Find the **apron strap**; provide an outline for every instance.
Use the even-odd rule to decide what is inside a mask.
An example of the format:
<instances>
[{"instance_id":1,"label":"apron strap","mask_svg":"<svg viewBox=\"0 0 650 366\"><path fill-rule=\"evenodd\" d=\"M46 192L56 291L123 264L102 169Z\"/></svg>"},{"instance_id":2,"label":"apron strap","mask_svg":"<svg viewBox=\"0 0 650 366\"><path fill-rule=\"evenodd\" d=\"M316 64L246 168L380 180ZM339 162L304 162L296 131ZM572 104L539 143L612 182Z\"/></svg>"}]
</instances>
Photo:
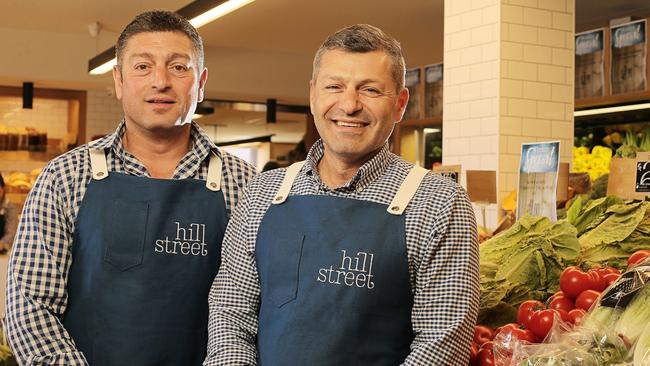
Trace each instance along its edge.
<instances>
[{"instance_id":1,"label":"apron strap","mask_svg":"<svg viewBox=\"0 0 650 366\"><path fill-rule=\"evenodd\" d=\"M305 161L300 161L302 162L297 162L286 168L285 176L283 181L280 187L273 200L272 199L272 204L282 204L287 198L292 187L294 181L300 171L305 163Z\"/></svg>"},{"instance_id":2,"label":"apron strap","mask_svg":"<svg viewBox=\"0 0 650 366\"><path fill-rule=\"evenodd\" d=\"M221 186L222 166L222 161L219 157L215 152L210 152L210 158L208 168L208 172L206 180L206 186L209 190L214 191L219 191Z\"/></svg>"},{"instance_id":3,"label":"apron strap","mask_svg":"<svg viewBox=\"0 0 650 366\"><path fill-rule=\"evenodd\" d=\"M105 153L103 149L97 149L89 148L89 151L91 163L92 175L93 179L97 180L101 180L108 177L108 171Z\"/></svg>"},{"instance_id":4,"label":"apron strap","mask_svg":"<svg viewBox=\"0 0 650 366\"><path fill-rule=\"evenodd\" d=\"M404 180L387 209L390 214L397 215L401 215L415 194L421 182L429 171L427 169L414 165Z\"/></svg>"}]
</instances>

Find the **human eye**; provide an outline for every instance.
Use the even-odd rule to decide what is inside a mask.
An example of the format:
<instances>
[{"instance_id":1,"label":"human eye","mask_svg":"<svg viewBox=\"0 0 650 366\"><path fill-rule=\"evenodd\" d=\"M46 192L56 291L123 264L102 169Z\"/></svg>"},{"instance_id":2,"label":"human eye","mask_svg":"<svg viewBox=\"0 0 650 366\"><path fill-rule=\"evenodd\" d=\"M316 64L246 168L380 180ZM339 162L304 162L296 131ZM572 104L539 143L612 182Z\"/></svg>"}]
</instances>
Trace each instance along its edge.
<instances>
[{"instance_id":1,"label":"human eye","mask_svg":"<svg viewBox=\"0 0 650 366\"><path fill-rule=\"evenodd\" d=\"M367 86L369 87L363 87L362 90L361 90L363 94L370 96L378 96L382 94L381 90L375 87L373 87Z\"/></svg>"},{"instance_id":2,"label":"human eye","mask_svg":"<svg viewBox=\"0 0 650 366\"><path fill-rule=\"evenodd\" d=\"M138 63L134 65L134 69L137 71L146 71L148 69L148 65L144 63Z\"/></svg>"},{"instance_id":3,"label":"human eye","mask_svg":"<svg viewBox=\"0 0 650 366\"><path fill-rule=\"evenodd\" d=\"M173 64L171 67L172 70L178 73L182 73L187 71L188 69L189 68L185 65L181 64Z\"/></svg>"},{"instance_id":4,"label":"human eye","mask_svg":"<svg viewBox=\"0 0 650 366\"><path fill-rule=\"evenodd\" d=\"M341 86L337 84L327 84L325 87L326 90L334 92L337 91L341 90Z\"/></svg>"}]
</instances>

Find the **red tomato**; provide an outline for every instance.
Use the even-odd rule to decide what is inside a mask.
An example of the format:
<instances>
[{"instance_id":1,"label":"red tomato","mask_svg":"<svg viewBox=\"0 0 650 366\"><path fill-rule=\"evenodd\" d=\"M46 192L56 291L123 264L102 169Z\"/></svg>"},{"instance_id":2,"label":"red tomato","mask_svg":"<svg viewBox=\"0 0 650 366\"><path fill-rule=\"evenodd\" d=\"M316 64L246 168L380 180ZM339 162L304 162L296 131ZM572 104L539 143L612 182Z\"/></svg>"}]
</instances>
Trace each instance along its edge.
<instances>
[{"instance_id":1,"label":"red tomato","mask_svg":"<svg viewBox=\"0 0 650 366\"><path fill-rule=\"evenodd\" d=\"M494 358L493 354L491 349L481 348L478 353L477 356L477 362L479 366L491 366L495 365Z\"/></svg>"},{"instance_id":2,"label":"red tomato","mask_svg":"<svg viewBox=\"0 0 650 366\"><path fill-rule=\"evenodd\" d=\"M603 279L603 276L601 272L595 270L591 270L587 272L592 278L593 282L593 286L589 289L595 290L600 292L604 290L606 287L606 285Z\"/></svg>"},{"instance_id":3,"label":"red tomato","mask_svg":"<svg viewBox=\"0 0 650 366\"><path fill-rule=\"evenodd\" d=\"M603 281L606 283L607 287L611 286L612 283L616 282L620 276L620 274L614 273L609 273L603 276Z\"/></svg>"},{"instance_id":4,"label":"red tomato","mask_svg":"<svg viewBox=\"0 0 650 366\"><path fill-rule=\"evenodd\" d=\"M500 328L499 329L498 334L510 334L514 338L516 338L522 341L526 341L531 343L535 343L535 335L531 330L522 328L520 324L514 323L509 323Z\"/></svg>"},{"instance_id":5,"label":"red tomato","mask_svg":"<svg viewBox=\"0 0 650 366\"><path fill-rule=\"evenodd\" d=\"M530 328L529 323L531 318L534 311L540 310L545 308L544 304L540 301L534 300L528 300L521 303L518 310L516 319L518 323L526 327L526 328Z\"/></svg>"},{"instance_id":6,"label":"red tomato","mask_svg":"<svg viewBox=\"0 0 650 366\"><path fill-rule=\"evenodd\" d=\"M564 295L559 295L558 294L554 295L549 299L548 308L551 309L561 309L568 312L574 308L574 303L571 299Z\"/></svg>"},{"instance_id":7,"label":"red tomato","mask_svg":"<svg viewBox=\"0 0 650 366\"><path fill-rule=\"evenodd\" d=\"M570 318L567 311L563 309L552 309L555 310L559 314L562 321L565 322L570 322Z\"/></svg>"},{"instance_id":8,"label":"red tomato","mask_svg":"<svg viewBox=\"0 0 650 366\"><path fill-rule=\"evenodd\" d=\"M559 291L558 291L552 295L549 299L549 301L554 298L560 296L565 296L566 298L566 294L563 293L565 292Z\"/></svg>"},{"instance_id":9,"label":"red tomato","mask_svg":"<svg viewBox=\"0 0 650 366\"><path fill-rule=\"evenodd\" d=\"M560 274L560 288L569 298L574 299L583 291L590 289L595 286L593 277L579 268L574 266L569 266Z\"/></svg>"},{"instance_id":10,"label":"red tomato","mask_svg":"<svg viewBox=\"0 0 650 366\"><path fill-rule=\"evenodd\" d=\"M587 312L583 309L576 308L568 312L568 314L570 318L570 322L575 325L579 325L582 321L583 318L586 313Z\"/></svg>"},{"instance_id":11,"label":"red tomato","mask_svg":"<svg viewBox=\"0 0 650 366\"><path fill-rule=\"evenodd\" d=\"M650 257L650 250L639 250L635 252L628 258L627 264L628 268L644 261L649 255Z\"/></svg>"},{"instance_id":12,"label":"red tomato","mask_svg":"<svg viewBox=\"0 0 650 366\"><path fill-rule=\"evenodd\" d=\"M575 303L576 307L581 309L588 310L597 299L601 293L593 290L585 290L577 297Z\"/></svg>"},{"instance_id":13,"label":"red tomato","mask_svg":"<svg viewBox=\"0 0 650 366\"><path fill-rule=\"evenodd\" d=\"M473 341L477 343L479 346L484 344L484 343L489 341L494 337L494 333L492 329L486 326L482 325L476 325L475 328L474 336Z\"/></svg>"},{"instance_id":14,"label":"red tomato","mask_svg":"<svg viewBox=\"0 0 650 366\"><path fill-rule=\"evenodd\" d=\"M614 267L608 266L603 269L604 274L609 274L613 273L617 274L621 274L621 271Z\"/></svg>"},{"instance_id":15,"label":"red tomato","mask_svg":"<svg viewBox=\"0 0 650 366\"><path fill-rule=\"evenodd\" d=\"M555 316L560 316L556 310L548 309L544 309L546 310L541 310L534 313L531 319L530 326L531 331L534 333L538 340L543 340L546 336L550 330L554 323Z\"/></svg>"}]
</instances>

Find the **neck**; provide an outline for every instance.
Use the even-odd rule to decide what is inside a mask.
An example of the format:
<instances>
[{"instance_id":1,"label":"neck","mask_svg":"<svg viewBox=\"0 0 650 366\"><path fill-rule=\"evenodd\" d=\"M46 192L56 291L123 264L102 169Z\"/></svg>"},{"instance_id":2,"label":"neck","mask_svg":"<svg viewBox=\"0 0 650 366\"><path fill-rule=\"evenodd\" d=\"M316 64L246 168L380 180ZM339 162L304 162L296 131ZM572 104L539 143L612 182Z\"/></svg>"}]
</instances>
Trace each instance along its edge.
<instances>
[{"instance_id":1,"label":"neck","mask_svg":"<svg viewBox=\"0 0 650 366\"><path fill-rule=\"evenodd\" d=\"M162 131L151 131L142 129L134 126L127 121L123 141L124 149L136 157L145 167L152 178L159 178L168 179L172 177L177 165L189 150L190 146L190 131L191 125L187 124Z\"/></svg>"}]
</instances>

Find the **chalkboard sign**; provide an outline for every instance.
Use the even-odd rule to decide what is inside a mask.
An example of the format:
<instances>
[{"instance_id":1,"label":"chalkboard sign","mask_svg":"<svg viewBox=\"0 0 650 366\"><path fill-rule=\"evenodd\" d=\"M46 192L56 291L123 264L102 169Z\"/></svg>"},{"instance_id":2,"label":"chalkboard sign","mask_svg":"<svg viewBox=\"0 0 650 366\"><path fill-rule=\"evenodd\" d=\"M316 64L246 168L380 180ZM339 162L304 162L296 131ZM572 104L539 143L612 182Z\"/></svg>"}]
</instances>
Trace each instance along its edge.
<instances>
[{"instance_id":1,"label":"chalkboard sign","mask_svg":"<svg viewBox=\"0 0 650 366\"><path fill-rule=\"evenodd\" d=\"M636 170L636 176L635 191L639 193L646 193L650 192L650 153L646 152L646 153L637 153Z\"/></svg>"}]
</instances>

